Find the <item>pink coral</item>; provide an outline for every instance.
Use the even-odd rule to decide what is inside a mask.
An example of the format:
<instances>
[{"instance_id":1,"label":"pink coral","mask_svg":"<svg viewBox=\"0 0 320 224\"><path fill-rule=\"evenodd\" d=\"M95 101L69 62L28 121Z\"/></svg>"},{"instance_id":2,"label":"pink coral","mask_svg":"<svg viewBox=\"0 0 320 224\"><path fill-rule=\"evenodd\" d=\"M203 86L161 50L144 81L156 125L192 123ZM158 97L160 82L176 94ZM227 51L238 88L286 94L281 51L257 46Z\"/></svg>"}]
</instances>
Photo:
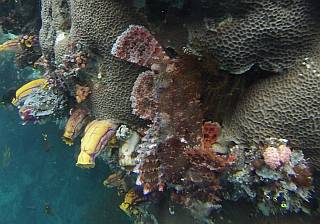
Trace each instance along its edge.
<instances>
[{"instance_id":1,"label":"pink coral","mask_svg":"<svg viewBox=\"0 0 320 224\"><path fill-rule=\"evenodd\" d=\"M149 31L142 26L134 25L130 25L128 29L121 34L117 39L112 48L111 53L114 56L132 63L134 63L150 68L154 64L163 64L169 58L159 43Z\"/></svg>"},{"instance_id":2,"label":"pink coral","mask_svg":"<svg viewBox=\"0 0 320 224\"><path fill-rule=\"evenodd\" d=\"M280 156L277 148L269 146L269 147L266 148L263 154L264 160L267 165L271 168L273 169L277 169L281 164L280 160Z\"/></svg>"},{"instance_id":3,"label":"pink coral","mask_svg":"<svg viewBox=\"0 0 320 224\"><path fill-rule=\"evenodd\" d=\"M291 149L285 145L280 145L278 148L279 157L280 161L284 164L289 162L290 161L291 153Z\"/></svg>"}]
</instances>

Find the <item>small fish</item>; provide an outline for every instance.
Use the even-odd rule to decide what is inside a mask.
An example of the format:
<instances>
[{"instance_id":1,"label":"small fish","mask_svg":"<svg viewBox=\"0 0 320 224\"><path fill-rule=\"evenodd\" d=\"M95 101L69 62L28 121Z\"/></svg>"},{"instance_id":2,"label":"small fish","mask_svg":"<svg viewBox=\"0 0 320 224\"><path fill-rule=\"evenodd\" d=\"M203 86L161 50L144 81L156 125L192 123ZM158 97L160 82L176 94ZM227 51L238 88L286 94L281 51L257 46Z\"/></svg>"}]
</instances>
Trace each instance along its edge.
<instances>
[{"instance_id":1,"label":"small fish","mask_svg":"<svg viewBox=\"0 0 320 224\"><path fill-rule=\"evenodd\" d=\"M15 98L15 94L17 89L18 88L12 87L10 88L2 95L1 100L2 101L0 101L3 106L11 105L12 100Z\"/></svg>"},{"instance_id":2,"label":"small fish","mask_svg":"<svg viewBox=\"0 0 320 224\"><path fill-rule=\"evenodd\" d=\"M49 140L48 139L48 135L46 133L42 133L42 135L43 145L46 152L49 152L50 148Z\"/></svg>"},{"instance_id":3,"label":"small fish","mask_svg":"<svg viewBox=\"0 0 320 224\"><path fill-rule=\"evenodd\" d=\"M45 202L44 207L44 211L46 215L53 215L51 206L50 205L48 202Z\"/></svg>"},{"instance_id":4,"label":"small fish","mask_svg":"<svg viewBox=\"0 0 320 224\"><path fill-rule=\"evenodd\" d=\"M48 135L44 133L42 133L43 140L46 141L48 140Z\"/></svg>"}]
</instances>

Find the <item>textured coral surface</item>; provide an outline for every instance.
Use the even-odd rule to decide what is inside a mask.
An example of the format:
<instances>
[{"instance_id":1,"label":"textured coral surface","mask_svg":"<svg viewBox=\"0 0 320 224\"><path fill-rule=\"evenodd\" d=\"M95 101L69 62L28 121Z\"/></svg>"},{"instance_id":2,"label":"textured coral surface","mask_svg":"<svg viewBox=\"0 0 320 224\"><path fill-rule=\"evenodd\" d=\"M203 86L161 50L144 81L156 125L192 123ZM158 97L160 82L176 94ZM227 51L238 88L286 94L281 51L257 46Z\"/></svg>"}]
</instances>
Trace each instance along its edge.
<instances>
[{"instance_id":1,"label":"textured coral surface","mask_svg":"<svg viewBox=\"0 0 320 224\"><path fill-rule=\"evenodd\" d=\"M299 58L307 56L317 42L320 34L319 24L319 11L316 1L304 0L281 1L267 0L253 0L249 1L242 1L241 6L247 9L246 13L232 15L221 22L213 25L207 22L207 26L201 30L199 24L190 29L190 38L193 45L199 45L205 51L207 51L217 59L221 67L233 73L237 74L242 73L250 69L253 64L259 64L261 68L273 71L278 71L284 68L288 68Z\"/></svg>"},{"instance_id":2,"label":"textured coral surface","mask_svg":"<svg viewBox=\"0 0 320 224\"><path fill-rule=\"evenodd\" d=\"M126 30L129 25L135 22L136 18L127 7L127 3L124 1L109 0L111 1L97 0L84 1L76 0L71 0L71 12L72 24L71 33L72 39L83 44L88 46L95 53L101 56L101 59L99 71L101 78L99 81L95 81L92 89L92 93L89 99L91 104L93 115L100 119L112 119L136 125L139 121L137 117L130 112L132 112L130 98L131 90L136 79L141 70L133 65L115 58L110 53L113 44L121 33Z\"/></svg>"},{"instance_id":3,"label":"textured coral surface","mask_svg":"<svg viewBox=\"0 0 320 224\"><path fill-rule=\"evenodd\" d=\"M131 24L136 22L137 16L132 13L133 10L130 10L126 1L118 1L112 0L108 1L98 0L90 0L85 2L77 0L73 0L69 2L62 0L56 1L42 0L42 16L43 24L40 33L40 38L43 54L49 59L55 60L59 63L63 54L68 54L70 50L67 46L79 44L86 47L95 55L98 62L96 66L99 74L90 74L100 79L95 78L93 82L92 94L89 100L93 116L99 119L113 119L117 121L136 125L142 122L136 116L131 113L131 107L130 96L133 85L138 75L142 70L129 63L115 58L110 53L113 44L121 33ZM67 19L70 14L70 21Z\"/></svg>"},{"instance_id":4,"label":"textured coral surface","mask_svg":"<svg viewBox=\"0 0 320 224\"><path fill-rule=\"evenodd\" d=\"M103 81L95 82L93 85L91 90L92 92L88 99L91 106L91 110L94 116L99 119L112 119L132 125L138 125L140 122L136 116L132 114L132 111L130 99L132 88L135 80L139 72L135 73L136 69L132 66L116 60L117 59L111 59L109 64L105 63L101 65L100 69L100 73L104 75Z\"/></svg>"},{"instance_id":5,"label":"textured coral surface","mask_svg":"<svg viewBox=\"0 0 320 224\"><path fill-rule=\"evenodd\" d=\"M253 140L257 142L265 138L272 137L284 138L289 139L290 143L293 147L302 149L307 157L313 161L315 165L319 167L320 163L319 159L320 151L320 109L320 62L319 57L313 57L299 63L285 74L281 75L275 75L264 79L251 86L240 100L234 112L230 117L229 113L224 123L225 129L224 133L234 139L240 141Z\"/></svg>"}]
</instances>

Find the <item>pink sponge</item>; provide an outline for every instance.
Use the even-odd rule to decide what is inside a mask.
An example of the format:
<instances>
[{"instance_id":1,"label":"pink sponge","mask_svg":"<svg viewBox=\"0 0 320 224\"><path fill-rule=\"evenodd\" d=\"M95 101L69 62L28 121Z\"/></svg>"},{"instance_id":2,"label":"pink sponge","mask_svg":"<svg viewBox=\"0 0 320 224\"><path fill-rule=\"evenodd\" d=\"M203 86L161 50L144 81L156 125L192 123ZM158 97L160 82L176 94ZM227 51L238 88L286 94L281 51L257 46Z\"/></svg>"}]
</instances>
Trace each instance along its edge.
<instances>
[{"instance_id":1,"label":"pink sponge","mask_svg":"<svg viewBox=\"0 0 320 224\"><path fill-rule=\"evenodd\" d=\"M278 149L276 147L272 147L270 146L266 148L263 154L264 160L267 165L271 168L273 169L277 169L281 164L280 160L279 155Z\"/></svg>"},{"instance_id":2,"label":"pink sponge","mask_svg":"<svg viewBox=\"0 0 320 224\"><path fill-rule=\"evenodd\" d=\"M270 168L275 169L276 169L282 165L283 165L289 162L290 161L291 153L291 149L285 145L283 144L280 145L276 147L274 147L270 146L266 148L263 154L264 160L265 162Z\"/></svg>"},{"instance_id":3,"label":"pink sponge","mask_svg":"<svg viewBox=\"0 0 320 224\"><path fill-rule=\"evenodd\" d=\"M279 157L280 161L284 164L290 161L291 153L291 149L285 145L281 145L278 147Z\"/></svg>"}]
</instances>

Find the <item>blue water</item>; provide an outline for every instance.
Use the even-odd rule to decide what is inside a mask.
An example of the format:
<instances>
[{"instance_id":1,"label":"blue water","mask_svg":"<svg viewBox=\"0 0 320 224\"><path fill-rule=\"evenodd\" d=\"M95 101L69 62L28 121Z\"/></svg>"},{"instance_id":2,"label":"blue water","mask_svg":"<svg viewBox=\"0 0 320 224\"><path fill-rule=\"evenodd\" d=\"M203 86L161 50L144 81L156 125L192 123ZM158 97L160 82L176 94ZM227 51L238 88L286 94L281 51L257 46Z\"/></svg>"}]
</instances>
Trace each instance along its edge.
<instances>
[{"instance_id":1,"label":"blue water","mask_svg":"<svg viewBox=\"0 0 320 224\"><path fill-rule=\"evenodd\" d=\"M98 161L96 168L89 170L80 169L75 166L75 161L78 145L71 147L64 145L61 140L63 130L59 130L56 124L50 123L42 125L22 125L16 109L10 108L0 108L0 115L0 224L103 224L112 223L121 224L130 222L126 215L122 213L118 207L121 201L114 190L104 188L102 181L110 174L108 168L102 161ZM30 69L26 71L17 70L14 65L14 57L2 58L0 54L0 96L4 93L6 88L14 86L25 81L30 73ZM48 134L48 142L43 139L42 134Z\"/></svg>"}]
</instances>

